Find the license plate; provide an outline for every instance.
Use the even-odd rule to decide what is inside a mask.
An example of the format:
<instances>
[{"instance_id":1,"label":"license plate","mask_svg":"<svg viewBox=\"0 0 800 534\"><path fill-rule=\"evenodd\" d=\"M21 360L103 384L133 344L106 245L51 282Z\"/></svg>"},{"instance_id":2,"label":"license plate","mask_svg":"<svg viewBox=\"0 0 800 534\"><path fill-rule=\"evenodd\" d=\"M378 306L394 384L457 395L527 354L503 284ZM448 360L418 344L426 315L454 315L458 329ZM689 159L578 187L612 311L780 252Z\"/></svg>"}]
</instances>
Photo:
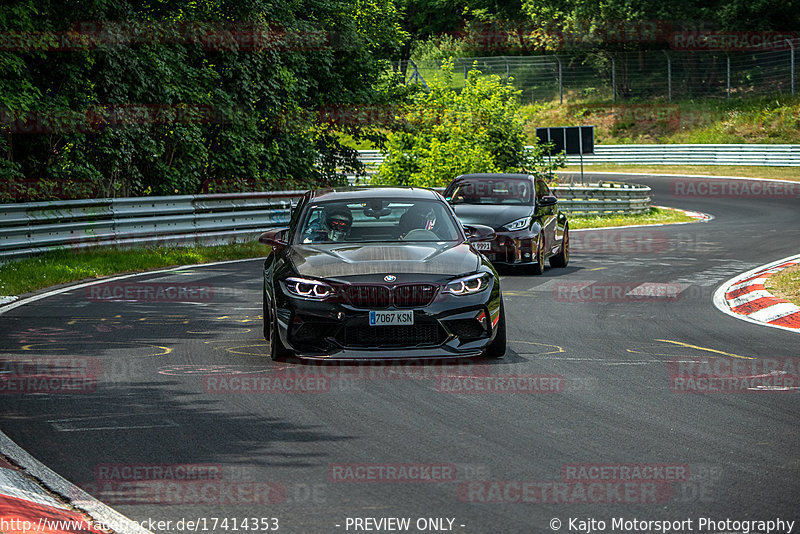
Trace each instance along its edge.
<instances>
[{"instance_id":1,"label":"license plate","mask_svg":"<svg viewBox=\"0 0 800 534\"><path fill-rule=\"evenodd\" d=\"M401 325L414 325L414 318L413 311L369 311L369 322L370 326Z\"/></svg>"},{"instance_id":2,"label":"license plate","mask_svg":"<svg viewBox=\"0 0 800 534\"><path fill-rule=\"evenodd\" d=\"M473 244L476 250L481 251L490 251L491 249L491 242L485 241L483 242L476 242Z\"/></svg>"}]
</instances>

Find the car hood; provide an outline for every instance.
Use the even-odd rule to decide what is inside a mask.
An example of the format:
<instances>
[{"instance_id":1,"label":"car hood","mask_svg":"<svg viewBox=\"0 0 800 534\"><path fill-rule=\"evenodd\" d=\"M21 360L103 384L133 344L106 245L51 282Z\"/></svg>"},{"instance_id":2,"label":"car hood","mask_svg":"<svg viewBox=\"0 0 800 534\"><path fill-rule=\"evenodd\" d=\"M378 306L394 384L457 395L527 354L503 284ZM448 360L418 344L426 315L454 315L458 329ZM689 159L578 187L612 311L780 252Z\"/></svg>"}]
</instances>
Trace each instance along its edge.
<instances>
[{"instance_id":1,"label":"car hood","mask_svg":"<svg viewBox=\"0 0 800 534\"><path fill-rule=\"evenodd\" d=\"M453 276L478 270L481 261L480 256L466 244L440 243L332 244L294 245L288 257L299 275L323 278L332 278L362 275L379 275L409 273L432 274L444 276Z\"/></svg>"},{"instance_id":2,"label":"car hood","mask_svg":"<svg viewBox=\"0 0 800 534\"><path fill-rule=\"evenodd\" d=\"M530 206L522 205L485 205L462 204L452 206L458 217L463 224L480 224L489 226L495 229L521 218L532 215L533 211Z\"/></svg>"}]
</instances>

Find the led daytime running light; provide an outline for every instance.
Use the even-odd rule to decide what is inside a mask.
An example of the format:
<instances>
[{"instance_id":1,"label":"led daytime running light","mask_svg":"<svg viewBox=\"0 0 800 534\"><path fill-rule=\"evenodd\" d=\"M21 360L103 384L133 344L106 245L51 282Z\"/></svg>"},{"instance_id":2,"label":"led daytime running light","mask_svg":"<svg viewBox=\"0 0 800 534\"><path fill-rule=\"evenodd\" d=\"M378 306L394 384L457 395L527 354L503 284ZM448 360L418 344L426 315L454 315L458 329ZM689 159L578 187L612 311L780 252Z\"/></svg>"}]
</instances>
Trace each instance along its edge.
<instances>
[{"instance_id":1,"label":"led daytime running light","mask_svg":"<svg viewBox=\"0 0 800 534\"><path fill-rule=\"evenodd\" d=\"M286 287L291 294L309 299L322 300L332 295L334 291L332 287L322 282L314 280L291 277L285 280Z\"/></svg>"}]
</instances>

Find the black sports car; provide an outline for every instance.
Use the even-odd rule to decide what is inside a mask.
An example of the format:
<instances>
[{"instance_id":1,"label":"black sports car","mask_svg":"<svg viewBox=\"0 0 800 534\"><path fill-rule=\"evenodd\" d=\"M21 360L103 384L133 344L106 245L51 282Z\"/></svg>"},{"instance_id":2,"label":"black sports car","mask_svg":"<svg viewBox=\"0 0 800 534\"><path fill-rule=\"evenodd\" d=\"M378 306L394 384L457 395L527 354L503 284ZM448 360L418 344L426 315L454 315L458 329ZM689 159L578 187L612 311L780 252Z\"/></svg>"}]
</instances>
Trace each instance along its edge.
<instances>
[{"instance_id":1,"label":"black sports car","mask_svg":"<svg viewBox=\"0 0 800 534\"><path fill-rule=\"evenodd\" d=\"M345 188L307 192L293 211L289 227L263 233L258 240L273 247L265 260L263 302L264 332L272 359L283 359L292 355L314 359L421 358L486 356L495 358L503 355L506 347L505 323L499 279L492 265L470 242L493 238L493 229L478 224L463 228L444 198L435 191L417 188Z\"/></svg>"},{"instance_id":2,"label":"black sports car","mask_svg":"<svg viewBox=\"0 0 800 534\"><path fill-rule=\"evenodd\" d=\"M566 267L569 261L569 230L566 215L559 211L556 198L542 179L526 174L469 174L456 177L445 190L444 196L451 204L459 219L466 224L482 224L491 226L496 234L494 239L474 243L475 248L483 252L494 264L526 265L537 275L543 272L545 258L554 267Z\"/></svg>"}]
</instances>

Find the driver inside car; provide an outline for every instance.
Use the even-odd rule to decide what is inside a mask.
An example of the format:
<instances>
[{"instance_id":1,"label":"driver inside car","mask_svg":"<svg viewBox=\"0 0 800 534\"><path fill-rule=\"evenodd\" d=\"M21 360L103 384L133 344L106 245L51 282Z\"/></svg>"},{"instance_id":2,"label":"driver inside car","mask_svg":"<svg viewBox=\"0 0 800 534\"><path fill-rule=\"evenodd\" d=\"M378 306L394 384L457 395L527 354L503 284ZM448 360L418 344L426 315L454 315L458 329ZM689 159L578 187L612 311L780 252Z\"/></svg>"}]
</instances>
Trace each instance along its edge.
<instances>
[{"instance_id":1,"label":"driver inside car","mask_svg":"<svg viewBox=\"0 0 800 534\"><path fill-rule=\"evenodd\" d=\"M429 234L424 237L437 237L433 231L436 221L436 216L433 209L427 209L418 205L415 205L408 209L400 218L399 225L400 235L401 239L408 239L412 232L418 230L421 232L415 232L418 236L422 237L426 231Z\"/></svg>"},{"instance_id":2,"label":"driver inside car","mask_svg":"<svg viewBox=\"0 0 800 534\"><path fill-rule=\"evenodd\" d=\"M352 226L352 215L349 209L343 206L326 207L322 212L321 224L315 221L305 233L303 243L320 242L338 242L345 241L349 234Z\"/></svg>"}]
</instances>

